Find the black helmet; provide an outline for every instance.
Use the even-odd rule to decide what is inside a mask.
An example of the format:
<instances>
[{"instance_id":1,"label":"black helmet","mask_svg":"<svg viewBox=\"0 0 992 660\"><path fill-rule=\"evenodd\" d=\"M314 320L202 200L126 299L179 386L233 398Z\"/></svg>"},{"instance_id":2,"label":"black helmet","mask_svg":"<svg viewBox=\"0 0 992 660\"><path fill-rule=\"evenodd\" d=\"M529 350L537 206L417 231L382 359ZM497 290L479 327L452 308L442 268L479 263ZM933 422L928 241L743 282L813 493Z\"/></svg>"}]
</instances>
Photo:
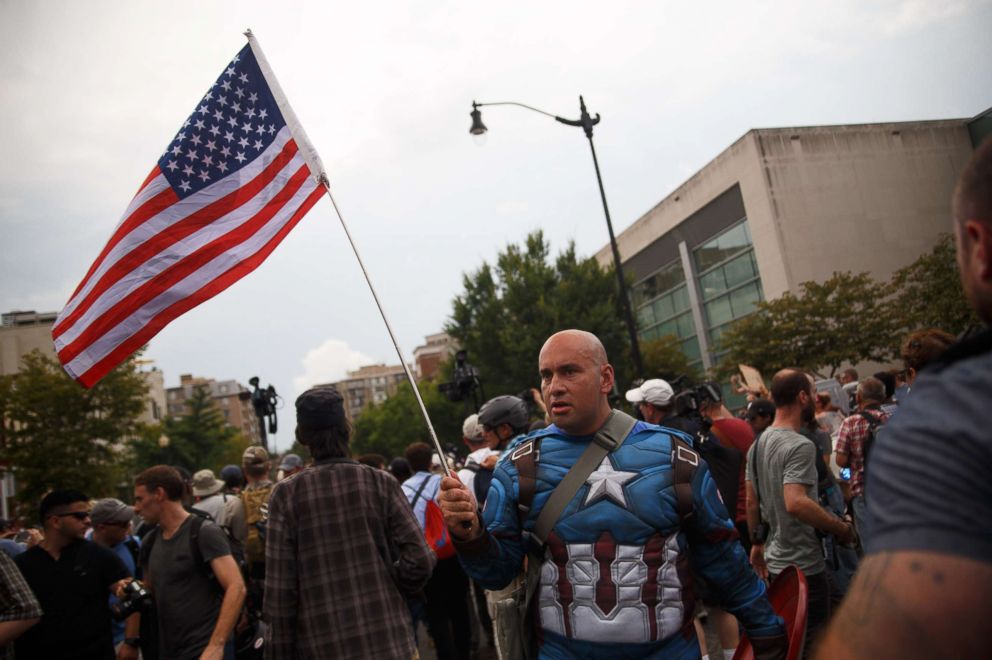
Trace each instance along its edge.
<instances>
[{"instance_id":1,"label":"black helmet","mask_svg":"<svg viewBox=\"0 0 992 660\"><path fill-rule=\"evenodd\" d=\"M496 397L486 402L480 409L478 415L478 421L485 427L494 428L504 423L509 424L516 434L526 431L529 424L529 417L526 405L519 397L508 395Z\"/></svg>"}]
</instances>

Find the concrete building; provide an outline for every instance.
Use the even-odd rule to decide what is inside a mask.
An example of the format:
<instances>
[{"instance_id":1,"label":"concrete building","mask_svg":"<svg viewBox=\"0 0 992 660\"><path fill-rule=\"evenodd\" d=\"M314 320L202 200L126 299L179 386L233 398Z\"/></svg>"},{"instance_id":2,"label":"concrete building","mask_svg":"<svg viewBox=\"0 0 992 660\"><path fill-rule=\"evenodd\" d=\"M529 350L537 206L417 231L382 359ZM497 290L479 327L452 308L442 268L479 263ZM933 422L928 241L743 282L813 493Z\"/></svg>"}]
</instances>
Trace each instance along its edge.
<instances>
[{"instance_id":1,"label":"concrete building","mask_svg":"<svg viewBox=\"0 0 992 660\"><path fill-rule=\"evenodd\" d=\"M161 423L167 413L167 399L164 384L164 373L159 369L154 367L149 370L140 372L148 388L145 409L139 417L139 421L146 424L152 424Z\"/></svg>"},{"instance_id":2,"label":"concrete building","mask_svg":"<svg viewBox=\"0 0 992 660\"><path fill-rule=\"evenodd\" d=\"M19 372L21 359L33 350L38 350L47 357L57 360L51 333L57 316L57 312L38 313L33 311L14 311L2 314L0 318L0 375L9 375Z\"/></svg>"},{"instance_id":3,"label":"concrete building","mask_svg":"<svg viewBox=\"0 0 992 660\"><path fill-rule=\"evenodd\" d=\"M684 353L706 369L720 359L719 338L732 322L751 313L758 301L775 298L787 291L797 292L801 282L827 280L835 271L867 272L882 279L932 248L939 234L950 230L949 200L957 176L973 152L972 136L982 115L970 121L966 119L751 130L616 237L626 275L634 280L631 294L640 338L647 340L670 334L680 338ZM613 263L609 244L595 255L602 265Z\"/></svg>"},{"instance_id":4,"label":"concrete building","mask_svg":"<svg viewBox=\"0 0 992 660\"><path fill-rule=\"evenodd\" d=\"M251 444L261 444L261 437L258 420L251 402L249 389L234 380L225 380L221 381L184 374L180 376L180 386L166 389L167 414L172 417L182 417L188 412L187 401L192 398L195 388L203 387L209 390L214 407L222 414L227 424L241 431Z\"/></svg>"},{"instance_id":5,"label":"concrete building","mask_svg":"<svg viewBox=\"0 0 992 660\"><path fill-rule=\"evenodd\" d=\"M351 420L355 420L369 404L380 404L395 393L399 384L407 379L402 365L390 365L380 364L365 366L353 371L349 371L346 378L338 382L318 385L314 387L334 387L343 397L345 410Z\"/></svg>"},{"instance_id":6,"label":"concrete building","mask_svg":"<svg viewBox=\"0 0 992 660\"><path fill-rule=\"evenodd\" d=\"M445 332L425 336L425 344L415 348L413 353L415 366L415 373L418 380L432 379L439 374L441 364L450 358L456 349L453 339Z\"/></svg>"}]
</instances>

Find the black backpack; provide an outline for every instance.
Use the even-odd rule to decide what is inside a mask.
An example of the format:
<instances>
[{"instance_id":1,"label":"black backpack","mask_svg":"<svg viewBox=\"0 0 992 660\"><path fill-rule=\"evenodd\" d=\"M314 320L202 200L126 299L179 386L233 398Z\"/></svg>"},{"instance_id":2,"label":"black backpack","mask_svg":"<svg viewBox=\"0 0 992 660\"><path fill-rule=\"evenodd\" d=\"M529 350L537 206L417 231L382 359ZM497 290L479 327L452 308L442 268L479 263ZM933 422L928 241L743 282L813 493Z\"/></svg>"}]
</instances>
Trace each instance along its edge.
<instances>
[{"instance_id":1,"label":"black backpack","mask_svg":"<svg viewBox=\"0 0 992 660\"><path fill-rule=\"evenodd\" d=\"M878 436L880 429L883 425L881 418L880 420L881 415L874 415L870 414L865 410L858 413L868 424L868 432L862 443L863 469L867 470L870 452Z\"/></svg>"},{"instance_id":2,"label":"black backpack","mask_svg":"<svg viewBox=\"0 0 992 660\"><path fill-rule=\"evenodd\" d=\"M494 475L494 470L484 468L477 463L465 464L465 468L476 474L473 483L473 490L477 503L481 508L484 504Z\"/></svg>"}]
</instances>

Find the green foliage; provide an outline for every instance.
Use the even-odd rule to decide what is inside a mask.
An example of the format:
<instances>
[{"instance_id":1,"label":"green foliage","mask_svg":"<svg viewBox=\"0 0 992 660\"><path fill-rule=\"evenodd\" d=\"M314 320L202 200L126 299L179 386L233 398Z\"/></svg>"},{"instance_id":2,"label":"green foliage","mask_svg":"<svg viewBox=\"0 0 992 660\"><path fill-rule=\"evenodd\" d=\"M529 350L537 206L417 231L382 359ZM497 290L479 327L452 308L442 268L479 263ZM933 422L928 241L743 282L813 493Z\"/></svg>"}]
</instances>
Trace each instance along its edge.
<instances>
[{"instance_id":1,"label":"green foliage","mask_svg":"<svg viewBox=\"0 0 992 660\"><path fill-rule=\"evenodd\" d=\"M487 397L516 393L539 384L537 362L540 349L547 338L556 331L571 328L583 329L598 335L624 383L630 377L629 348L618 300L613 271L602 269L594 258L578 259L572 243L551 262L548 244L539 230L527 236L523 245L509 244L497 257L495 266L485 263L475 272L464 276L464 291L454 299L452 316L445 329L468 353L468 361L478 368Z\"/></svg>"},{"instance_id":2,"label":"green foliage","mask_svg":"<svg viewBox=\"0 0 992 660\"><path fill-rule=\"evenodd\" d=\"M902 328L907 332L923 328L939 328L956 335L980 322L966 300L960 281L956 260L954 240L952 234L944 234L932 251L921 256L911 264L895 272L892 278L892 283L896 291L892 304L899 316Z\"/></svg>"},{"instance_id":3,"label":"green foliage","mask_svg":"<svg viewBox=\"0 0 992 660\"><path fill-rule=\"evenodd\" d=\"M186 400L187 412L183 417L168 417L160 427L154 428L131 443L132 459L136 471L158 464L164 464L183 467L192 472L208 467L217 474L222 466L229 463L240 464L241 454L248 443L240 432L226 423L222 414L214 405L208 386L194 386L190 398Z\"/></svg>"},{"instance_id":4,"label":"green foliage","mask_svg":"<svg viewBox=\"0 0 992 660\"><path fill-rule=\"evenodd\" d=\"M389 459L403 454L408 445L415 442L431 443L430 435L409 382L403 382L398 387L396 393L380 404L367 407L355 422L351 445L353 455L357 456L370 453L378 453ZM436 432L443 445L461 446L461 428L464 418L471 413L462 403L452 403L438 389L434 381L422 381L418 386Z\"/></svg>"},{"instance_id":5,"label":"green foliage","mask_svg":"<svg viewBox=\"0 0 992 660\"><path fill-rule=\"evenodd\" d=\"M720 348L729 352L722 361L720 371L722 375L733 373L739 363L748 364L769 375L783 367L795 366L821 376L833 376L842 364L866 361L885 361L895 357L893 338L899 335L899 321L889 301L891 285L876 282L866 273L837 273L823 283L807 282L801 284L799 296L788 292L776 299L759 303L755 313L739 321L723 335Z\"/></svg>"},{"instance_id":6,"label":"green foliage","mask_svg":"<svg viewBox=\"0 0 992 660\"><path fill-rule=\"evenodd\" d=\"M656 339L641 342L640 347L645 371L644 378L661 378L669 381L681 375L688 375L692 381L697 381L701 378L698 370L690 366L690 360L682 350L680 341L675 335L666 335Z\"/></svg>"},{"instance_id":7,"label":"green foliage","mask_svg":"<svg viewBox=\"0 0 992 660\"><path fill-rule=\"evenodd\" d=\"M143 428L135 419L143 409L148 387L135 366L134 356L112 371L91 389L83 388L66 375L58 363L36 351L23 357L20 371L15 375L0 377L0 412L3 418L3 445L0 449L0 459L13 467L19 487L16 497L23 510L33 510L46 492L54 488L77 488L94 498L116 494L118 485L127 478L122 459L124 443L142 432Z\"/></svg>"}]
</instances>

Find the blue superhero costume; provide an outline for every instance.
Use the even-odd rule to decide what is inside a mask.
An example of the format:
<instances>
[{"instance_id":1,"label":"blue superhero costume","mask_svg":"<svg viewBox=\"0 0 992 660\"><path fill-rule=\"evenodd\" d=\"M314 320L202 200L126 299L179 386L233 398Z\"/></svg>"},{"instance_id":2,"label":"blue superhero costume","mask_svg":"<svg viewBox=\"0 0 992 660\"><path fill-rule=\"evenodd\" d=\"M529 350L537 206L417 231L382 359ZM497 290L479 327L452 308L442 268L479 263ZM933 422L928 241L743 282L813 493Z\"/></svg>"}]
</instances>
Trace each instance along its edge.
<instances>
[{"instance_id":1,"label":"blue superhero costume","mask_svg":"<svg viewBox=\"0 0 992 660\"><path fill-rule=\"evenodd\" d=\"M765 596L765 585L753 572L704 460L699 460L691 481L693 510L682 525L678 511L672 459L676 436L690 444L692 438L681 432L638 421L623 445L606 457L569 502L545 544L538 599L540 658L700 658L700 653L692 622L694 599L692 586L693 572L705 579L716 602L739 618L750 636L780 636L785 628ZM592 436L569 436L553 425L513 441L497 464L483 513L484 534L471 542L457 544L460 560L468 574L489 590L505 588L521 570L529 534L550 494L592 440ZM522 523L518 512L519 474L510 457L516 448L532 440L540 448L533 504Z\"/></svg>"}]
</instances>

